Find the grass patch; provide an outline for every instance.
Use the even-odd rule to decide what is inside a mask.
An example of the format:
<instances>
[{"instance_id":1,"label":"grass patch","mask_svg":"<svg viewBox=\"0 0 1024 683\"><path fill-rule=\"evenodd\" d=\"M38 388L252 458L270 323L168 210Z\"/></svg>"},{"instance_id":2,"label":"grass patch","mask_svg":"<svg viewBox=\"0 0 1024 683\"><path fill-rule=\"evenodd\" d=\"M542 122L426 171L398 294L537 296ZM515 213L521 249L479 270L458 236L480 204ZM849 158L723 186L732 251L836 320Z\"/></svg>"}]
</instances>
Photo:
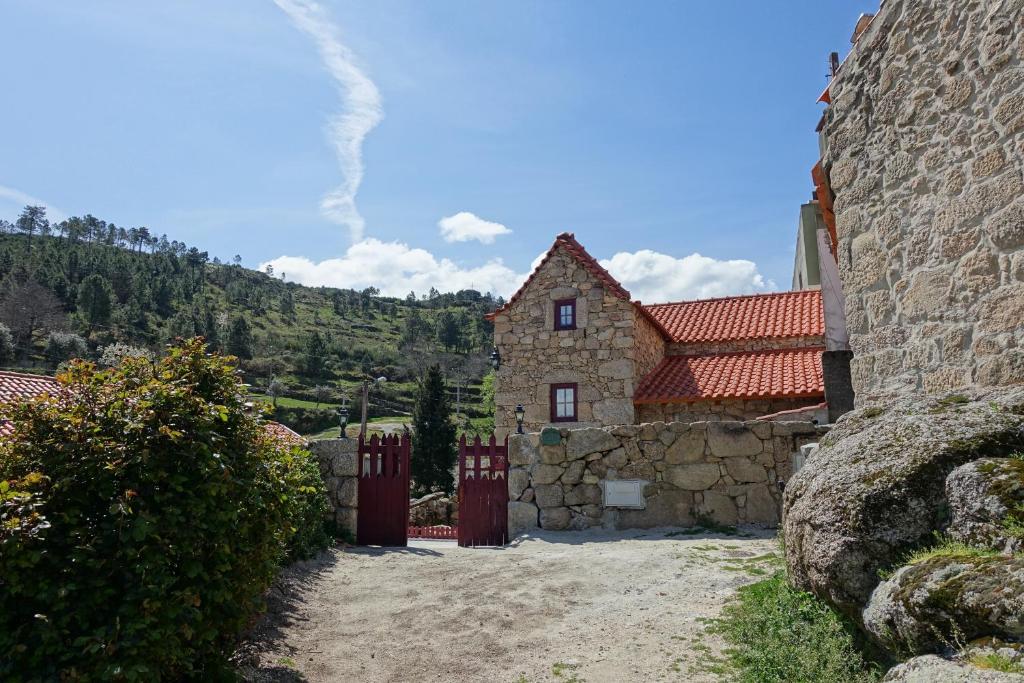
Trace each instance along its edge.
<instances>
[{"instance_id":1,"label":"grass patch","mask_svg":"<svg viewBox=\"0 0 1024 683\"><path fill-rule=\"evenodd\" d=\"M936 532L936 541L934 545L911 552L901 564L913 565L921 563L937 557L942 557L956 559L983 559L1000 556L999 551L972 546L952 539Z\"/></svg>"},{"instance_id":2,"label":"grass patch","mask_svg":"<svg viewBox=\"0 0 1024 683\"><path fill-rule=\"evenodd\" d=\"M867 418L872 418L877 417L885 412L883 408L876 406L865 408L862 414L862 417Z\"/></svg>"},{"instance_id":3,"label":"grass patch","mask_svg":"<svg viewBox=\"0 0 1024 683\"><path fill-rule=\"evenodd\" d=\"M968 661L972 665L978 668L992 670L1000 672L1009 673L1024 674L1024 666L999 653L990 653L986 654L979 654L971 656Z\"/></svg>"},{"instance_id":4,"label":"grass patch","mask_svg":"<svg viewBox=\"0 0 1024 683\"><path fill-rule=\"evenodd\" d=\"M769 578L739 589L737 598L724 608L722 617L714 621L711 629L724 637L730 647L726 651L729 671L739 683L816 683L820 681L843 681L853 683L866 683L876 681L881 677L878 668L867 660L858 648L854 628L811 594L792 589L786 582L784 573L780 571Z\"/></svg>"},{"instance_id":5,"label":"grass patch","mask_svg":"<svg viewBox=\"0 0 1024 683\"><path fill-rule=\"evenodd\" d=\"M579 666L576 664L572 664L560 662L556 662L552 667L552 674L558 679L570 683L583 683L584 679L579 678L574 671Z\"/></svg>"}]
</instances>

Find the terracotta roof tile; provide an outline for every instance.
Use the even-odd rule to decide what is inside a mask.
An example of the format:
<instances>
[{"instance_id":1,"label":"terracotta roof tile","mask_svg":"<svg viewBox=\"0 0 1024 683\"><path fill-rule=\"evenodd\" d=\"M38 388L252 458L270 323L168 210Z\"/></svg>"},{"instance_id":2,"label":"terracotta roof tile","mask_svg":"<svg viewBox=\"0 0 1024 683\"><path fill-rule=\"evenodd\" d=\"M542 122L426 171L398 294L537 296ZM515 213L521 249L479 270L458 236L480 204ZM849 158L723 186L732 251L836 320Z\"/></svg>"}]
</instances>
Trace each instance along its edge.
<instances>
[{"instance_id":1,"label":"terracotta roof tile","mask_svg":"<svg viewBox=\"0 0 1024 683\"><path fill-rule=\"evenodd\" d=\"M669 334L671 341L678 343L720 342L758 338L777 338L824 335L824 316L820 289L722 298L647 305L643 307Z\"/></svg>"},{"instance_id":2,"label":"terracotta roof tile","mask_svg":"<svg viewBox=\"0 0 1024 683\"><path fill-rule=\"evenodd\" d=\"M47 393L54 393L60 386L54 378L48 376L6 371L0 371L0 403L29 399ZM5 437L13 434L14 426L7 420L0 420L0 437Z\"/></svg>"},{"instance_id":3,"label":"terracotta roof tile","mask_svg":"<svg viewBox=\"0 0 1024 683\"><path fill-rule=\"evenodd\" d=\"M292 446L306 446L307 440L299 434L290 428L280 423L272 421L266 421L263 428L272 436Z\"/></svg>"},{"instance_id":4,"label":"terracotta roof tile","mask_svg":"<svg viewBox=\"0 0 1024 683\"><path fill-rule=\"evenodd\" d=\"M634 396L634 403L689 402L718 399L796 398L824 396L824 386L820 359L823 348L808 348L719 354L698 356L668 356L641 381Z\"/></svg>"},{"instance_id":5,"label":"terracotta roof tile","mask_svg":"<svg viewBox=\"0 0 1024 683\"><path fill-rule=\"evenodd\" d=\"M563 249L585 268L613 294L627 301L630 301L630 293L602 266L585 249L575 238L573 233L565 232L558 235L550 248L541 261L522 285L510 298L506 304L486 316L490 319L509 308L517 301L545 264L556 254L559 249Z\"/></svg>"}]
</instances>

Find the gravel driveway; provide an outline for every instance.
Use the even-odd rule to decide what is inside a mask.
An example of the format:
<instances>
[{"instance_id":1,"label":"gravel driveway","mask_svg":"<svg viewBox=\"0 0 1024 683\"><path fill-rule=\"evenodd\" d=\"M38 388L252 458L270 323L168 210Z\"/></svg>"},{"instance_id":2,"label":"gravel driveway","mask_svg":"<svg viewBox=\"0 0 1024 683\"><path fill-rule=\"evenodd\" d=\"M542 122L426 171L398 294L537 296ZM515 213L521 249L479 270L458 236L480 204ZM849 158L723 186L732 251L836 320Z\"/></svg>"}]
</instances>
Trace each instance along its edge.
<instances>
[{"instance_id":1,"label":"gravel driveway","mask_svg":"<svg viewBox=\"0 0 1024 683\"><path fill-rule=\"evenodd\" d=\"M240 651L243 672L253 681L486 681L490 683L533 683L541 681L714 681L720 641L704 632L704 619L715 616L737 587L768 574L779 560L774 535L752 529L739 536L662 529L642 531L543 532L520 538L505 548L464 549L446 541L413 541L404 549L338 548L287 570L271 593L269 611Z\"/></svg>"}]
</instances>

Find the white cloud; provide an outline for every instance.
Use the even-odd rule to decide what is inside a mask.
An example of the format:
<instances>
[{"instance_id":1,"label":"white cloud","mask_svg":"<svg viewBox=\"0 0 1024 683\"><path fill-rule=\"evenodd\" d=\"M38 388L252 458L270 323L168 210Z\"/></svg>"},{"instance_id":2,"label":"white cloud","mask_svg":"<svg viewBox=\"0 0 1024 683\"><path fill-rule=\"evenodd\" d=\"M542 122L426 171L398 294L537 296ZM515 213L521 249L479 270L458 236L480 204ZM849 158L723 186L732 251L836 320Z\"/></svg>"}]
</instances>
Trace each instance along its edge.
<instances>
[{"instance_id":1,"label":"white cloud","mask_svg":"<svg viewBox=\"0 0 1024 683\"><path fill-rule=\"evenodd\" d=\"M759 272L755 263L747 260L718 260L695 253L679 258L649 250L641 250L634 253L618 252L610 259L599 261L632 294L633 298L648 303L654 303L696 299L753 293L771 290L776 285L770 280L766 281Z\"/></svg>"},{"instance_id":2,"label":"white cloud","mask_svg":"<svg viewBox=\"0 0 1024 683\"><path fill-rule=\"evenodd\" d=\"M441 219L438 223L442 236L446 242L464 242L472 240L476 240L484 244L493 244L497 236L508 234L513 232L502 224L485 220L470 212L463 211Z\"/></svg>"},{"instance_id":3,"label":"white cloud","mask_svg":"<svg viewBox=\"0 0 1024 683\"><path fill-rule=\"evenodd\" d=\"M287 280L307 285L360 289L372 286L389 296L404 296L411 291L421 294L427 293L432 286L442 292L452 292L462 289L474 289L508 297L526 277L505 265L499 257L475 267L464 268L448 259L438 259L428 251L399 242L386 242L373 238L368 238L350 245L342 257L316 262L304 257L283 256L261 264L260 270L271 264L276 273L285 273Z\"/></svg>"},{"instance_id":4,"label":"white cloud","mask_svg":"<svg viewBox=\"0 0 1024 683\"><path fill-rule=\"evenodd\" d=\"M358 67L353 53L342 43L337 26L330 19L326 11L315 0L273 0L299 29L313 38L325 67L336 82L344 101L344 110L330 119L327 136L334 148L343 176L342 184L325 195L321 202L321 210L327 218L348 227L353 242L361 241L365 230L365 223L354 202L364 174L362 147L365 137L383 118L380 93L375 85Z\"/></svg>"},{"instance_id":5,"label":"white cloud","mask_svg":"<svg viewBox=\"0 0 1024 683\"><path fill-rule=\"evenodd\" d=\"M17 215L23 207L28 205L39 206L44 206L47 212L47 216L51 222L60 222L67 219L67 214L59 209L40 199L10 187L0 186L0 203L6 204L10 204L13 215Z\"/></svg>"}]
</instances>

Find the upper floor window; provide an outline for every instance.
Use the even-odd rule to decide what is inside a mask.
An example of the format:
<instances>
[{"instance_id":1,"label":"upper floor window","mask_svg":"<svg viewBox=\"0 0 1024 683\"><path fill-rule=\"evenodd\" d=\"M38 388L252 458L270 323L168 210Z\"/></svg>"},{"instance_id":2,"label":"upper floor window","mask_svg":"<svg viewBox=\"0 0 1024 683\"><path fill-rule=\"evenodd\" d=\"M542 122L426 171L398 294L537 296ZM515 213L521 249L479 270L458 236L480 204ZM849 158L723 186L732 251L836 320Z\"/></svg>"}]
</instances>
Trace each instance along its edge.
<instances>
[{"instance_id":1,"label":"upper floor window","mask_svg":"<svg viewBox=\"0 0 1024 683\"><path fill-rule=\"evenodd\" d=\"M577 420L577 384L573 383L565 384L551 384L551 422L569 422Z\"/></svg>"},{"instance_id":2,"label":"upper floor window","mask_svg":"<svg viewBox=\"0 0 1024 683\"><path fill-rule=\"evenodd\" d=\"M554 301L554 330L572 330L576 329L576 299L566 299Z\"/></svg>"}]
</instances>

